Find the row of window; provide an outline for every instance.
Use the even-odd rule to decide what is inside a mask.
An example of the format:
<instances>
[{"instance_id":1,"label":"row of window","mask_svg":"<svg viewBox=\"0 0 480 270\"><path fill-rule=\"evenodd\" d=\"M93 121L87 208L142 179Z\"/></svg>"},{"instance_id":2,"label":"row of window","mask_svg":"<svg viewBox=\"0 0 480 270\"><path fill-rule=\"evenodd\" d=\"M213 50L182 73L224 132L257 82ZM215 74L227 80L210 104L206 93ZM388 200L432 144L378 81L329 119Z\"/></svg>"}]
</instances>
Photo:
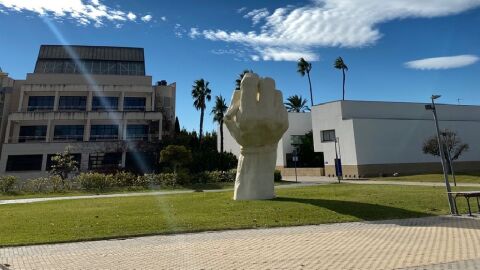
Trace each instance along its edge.
<instances>
[{"instance_id":1,"label":"row of window","mask_svg":"<svg viewBox=\"0 0 480 270\"><path fill-rule=\"evenodd\" d=\"M84 133L84 125L56 125L54 129L54 141L83 141ZM92 125L90 132L90 141L114 140L118 139L118 135L119 129L118 125ZM41 141L45 141L46 138L47 126L21 126L20 128L18 142ZM126 132L126 140L147 140L149 132L149 125L135 124L133 125L127 125Z\"/></svg>"},{"instance_id":2,"label":"row of window","mask_svg":"<svg viewBox=\"0 0 480 270\"><path fill-rule=\"evenodd\" d=\"M70 60L40 60L36 62L35 73L51 73L74 74L91 74L114 75L122 75L145 76L145 66L143 62L125 61L107 61L85 60L78 60L74 61Z\"/></svg>"},{"instance_id":3,"label":"row of window","mask_svg":"<svg viewBox=\"0 0 480 270\"><path fill-rule=\"evenodd\" d=\"M87 96L60 96L59 99L58 110L76 111L86 111ZM27 111L50 111L54 109L55 96L29 96ZM118 97L112 97L94 96L92 99L92 110L105 110L109 111L114 110L118 110ZM124 111L145 111L146 105L146 97L124 97Z\"/></svg>"}]
</instances>

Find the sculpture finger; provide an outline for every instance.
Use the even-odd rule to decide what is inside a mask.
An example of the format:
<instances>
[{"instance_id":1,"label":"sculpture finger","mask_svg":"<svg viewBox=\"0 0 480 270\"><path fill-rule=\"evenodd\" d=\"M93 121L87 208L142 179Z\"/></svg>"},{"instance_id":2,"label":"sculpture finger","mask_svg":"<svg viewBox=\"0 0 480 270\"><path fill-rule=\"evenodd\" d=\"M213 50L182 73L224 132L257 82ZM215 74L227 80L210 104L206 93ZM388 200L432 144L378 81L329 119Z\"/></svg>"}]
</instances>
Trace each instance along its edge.
<instances>
[{"instance_id":1,"label":"sculpture finger","mask_svg":"<svg viewBox=\"0 0 480 270\"><path fill-rule=\"evenodd\" d=\"M259 102L258 107L269 115L275 113L274 106L276 100L275 93L276 92L275 87L275 81L272 79L267 77L261 80L260 79L259 88Z\"/></svg>"},{"instance_id":2,"label":"sculpture finger","mask_svg":"<svg viewBox=\"0 0 480 270\"><path fill-rule=\"evenodd\" d=\"M251 73L246 73L241 82L241 87L240 93L241 91L240 106L240 110L244 113L250 114L251 113L255 113L255 109L257 104L257 98L259 82L259 78L257 74Z\"/></svg>"},{"instance_id":3,"label":"sculpture finger","mask_svg":"<svg viewBox=\"0 0 480 270\"><path fill-rule=\"evenodd\" d=\"M241 94L240 91L234 91L234 92L232 95L231 102L229 107L224 117L224 120L231 121L231 120L234 121L234 119L233 119L237 112L239 108L240 102L240 98Z\"/></svg>"}]
</instances>

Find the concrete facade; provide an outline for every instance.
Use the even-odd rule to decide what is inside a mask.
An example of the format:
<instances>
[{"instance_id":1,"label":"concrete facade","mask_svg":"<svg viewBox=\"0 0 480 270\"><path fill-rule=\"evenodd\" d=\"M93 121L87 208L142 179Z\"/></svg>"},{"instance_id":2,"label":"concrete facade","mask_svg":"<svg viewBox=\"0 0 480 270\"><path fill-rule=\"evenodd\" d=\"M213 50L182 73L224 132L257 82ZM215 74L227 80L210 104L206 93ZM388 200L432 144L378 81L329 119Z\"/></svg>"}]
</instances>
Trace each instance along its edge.
<instances>
[{"instance_id":1,"label":"concrete facade","mask_svg":"<svg viewBox=\"0 0 480 270\"><path fill-rule=\"evenodd\" d=\"M430 173L442 171L439 158L422 153L422 146L425 140L431 136L435 135L435 126L431 111L425 110L425 104L417 103L385 102L353 101L337 101L314 106L312 110L312 123L315 151L324 153L326 175L335 175L334 165L335 153L335 142L322 140L322 131L333 130L338 139L337 154L341 158L344 175L352 178L369 176L390 175L396 172L402 174ZM454 162L456 170L460 172L480 171L480 106L444 105L440 103L437 107L440 128L455 131L463 143L468 143L470 147L469 151L463 153L459 159Z\"/></svg>"},{"instance_id":2,"label":"concrete facade","mask_svg":"<svg viewBox=\"0 0 480 270\"><path fill-rule=\"evenodd\" d=\"M138 151L138 145L158 141L174 132L176 84L167 84L164 80L152 86L152 77L144 75L143 49L131 48L76 46L46 46L42 45L34 73L28 74L25 80L13 80L3 75L2 85L6 81L8 86L2 93L2 117L0 135L2 146L0 162L0 173L28 177L45 175L48 165L48 156L63 151L69 145L72 153L78 155L81 170L85 171L102 167L106 162L106 154L111 153L118 154L112 163L122 167L128 166L129 160L135 160L134 153ZM42 162L24 170L11 164L13 159L23 159L17 156L37 156L30 162Z\"/></svg>"}]
</instances>

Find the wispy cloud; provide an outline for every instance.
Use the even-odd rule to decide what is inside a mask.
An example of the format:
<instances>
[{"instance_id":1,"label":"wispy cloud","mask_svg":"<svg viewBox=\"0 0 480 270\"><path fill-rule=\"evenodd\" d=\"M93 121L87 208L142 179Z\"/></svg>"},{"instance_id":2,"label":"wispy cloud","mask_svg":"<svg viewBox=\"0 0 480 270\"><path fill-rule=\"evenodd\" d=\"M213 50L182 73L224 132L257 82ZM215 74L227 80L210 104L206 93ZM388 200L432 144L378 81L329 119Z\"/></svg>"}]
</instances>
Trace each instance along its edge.
<instances>
[{"instance_id":1,"label":"wispy cloud","mask_svg":"<svg viewBox=\"0 0 480 270\"><path fill-rule=\"evenodd\" d=\"M254 25L258 24L261 20L265 18L270 14L266 8L261 8L263 9L255 9L247 13L242 17L247 18L251 18L253 25Z\"/></svg>"},{"instance_id":2,"label":"wispy cloud","mask_svg":"<svg viewBox=\"0 0 480 270\"><path fill-rule=\"evenodd\" d=\"M405 66L412 69L429 70L435 70L448 69L459 68L471 65L475 63L479 60L479 57L472 55L458 55L456 56L438 57L422 59L406 62Z\"/></svg>"},{"instance_id":3,"label":"wispy cloud","mask_svg":"<svg viewBox=\"0 0 480 270\"><path fill-rule=\"evenodd\" d=\"M237 9L237 13L242 13L248 9L245 7L240 7L242 8Z\"/></svg>"},{"instance_id":4,"label":"wispy cloud","mask_svg":"<svg viewBox=\"0 0 480 270\"><path fill-rule=\"evenodd\" d=\"M187 30L185 30L185 29L181 24L177 23L176 25L175 23L174 29L174 33L177 38L183 38L184 35L187 34Z\"/></svg>"},{"instance_id":5,"label":"wispy cloud","mask_svg":"<svg viewBox=\"0 0 480 270\"><path fill-rule=\"evenodd\" d=\"M162 16L160 19L163 21L167 21L167 17L166 16Z\"/></svg>"},{"instance_id":6,"label":"wispy cloud","mask_svg":"<svg viewBox=\"0 0 480 270\"><path fill-rule=\"evenodd\" d=\"M254 12L259 17L247 16L253 20L254 28L250 31L245 32L239 31L229 31L225 29L205 30L200 31L204 38L215 41L220 41L243 44L252 50L252 58L267 60L297 60L298 55L308 55L310 59L318 59L318 55L313 51L318 47L361 47L375 44L382 36L378 26L382 23L396 19L415 18L429 18L452 15L480 6L480 0L382 0L312 0L309 4L301 7L285 6L274 10L269 14Z\"/></svg>"},{"instance_id":7,"label":"wispy cloud","mask_svg":"<svg viewBox=\"0 0 480 270\"><path fill-rule=\"evenodd\" d=\"M141 20L145 22L148 22L152 20L152 15L146 15L142 17L141 16Z\"/></svg>"},{"instance_id":8,"label":"wispy cloud","mask_svg":"<svg viewBox=\"0 0 480 270\"><path fill-rule=\"evenodd\" d=\"M105 21L115 22L114 26L118 26L120 22L135 21L137 17L137 14L121 10L117 8L112 8L104 4L99 0L46 0L42 1L36 0L0 0L0 7L4 7L4 12L9 12L13 11L18 12L23 12L27 11L35 13L41 16L51 16L58 19L70 19L82 25L87 25L92 24L98 27L104 25Z\"/></svg>"},{"instance_id":9,"label":"wispy cloud","mask_svg":"<svg viewBox=\"0 0 480 270\"><path fill-rule=\"evenodd\" d=\"M189 33L189 37L193 39L194 39L201 35L201 34L198 30L198 28L191 28Z\"/></svg>"}]
</instances>

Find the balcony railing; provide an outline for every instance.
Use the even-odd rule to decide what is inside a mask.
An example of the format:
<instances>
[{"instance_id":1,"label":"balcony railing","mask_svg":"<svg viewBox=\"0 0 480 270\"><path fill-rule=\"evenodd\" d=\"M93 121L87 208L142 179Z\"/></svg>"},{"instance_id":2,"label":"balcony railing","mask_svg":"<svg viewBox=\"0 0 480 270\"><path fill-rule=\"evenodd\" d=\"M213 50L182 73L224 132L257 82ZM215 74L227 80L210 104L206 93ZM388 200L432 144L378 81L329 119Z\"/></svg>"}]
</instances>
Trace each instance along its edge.
<instances>
[{"instance_id":1,"label":"balcony railing","mask_svg":"<svg viewBox=\"0 0 480 270\"><path fill-rule=\"evenodd\" d=\"M118 140L118 135L90 135L90 141L105 141Z\"/></svg>"},{"instance_id":2,"label":"balcony railing","mask_svg":"<svg viewBox=\"0 0 480 270\"><path fill-rule=\"evenodd\" d=\"M54 106L28 106L27 109L27 111L31 112L34 111L53 111Z\"/></svg>"},{"instance_id":3,"label":"balcony railing","mask_svg":"<svg viewBox=\"0 0 480 270\"><path fill-rule=\"evenodd\" d=\"M54 141L59 142L79 141L83 141L83 135L55 135L53 139Z\"/></svg>"},{"instance_id":4,"label":"balcony railing","mask_svg":"<svg viewBox=\"0 0 480 270\"><path fill-rule=\"evenodd\" d=\"M146 110L146 106L124 106L124 111L144 111Z\"/></svg>"},{"instance_id":5,"label":"balcony railing","mask_svg":"<svg viewBox=\"0 0 480 270\"><path fill-rule=\"evenodd\" d=\"M18 138L17 138L19 143L27 142L38 141L44 141L46 140L46 136L45 135L43 136L18 136Z\"/></svg>"},{"instance_id":6,"label":"balcony railing","mask_svg":"<svg viewBox=\"0 0 480 270\"><path fill-rule=\"evenodd\" d=\"M147 141L149 139L149 135L147 134L130 134L132 135L127 134L127 136L126 140L129 141Z\"/></svg>"},{"instance_id":7,"label":"balcony railing","mask_svg":"<svg viewBox=\"0 0 480 270\"><path fill-rule=\"evenodd\" d=\"M86 111L86 106L59 106L58 109L58 111Z\"/></svg>"}]
</instances>

